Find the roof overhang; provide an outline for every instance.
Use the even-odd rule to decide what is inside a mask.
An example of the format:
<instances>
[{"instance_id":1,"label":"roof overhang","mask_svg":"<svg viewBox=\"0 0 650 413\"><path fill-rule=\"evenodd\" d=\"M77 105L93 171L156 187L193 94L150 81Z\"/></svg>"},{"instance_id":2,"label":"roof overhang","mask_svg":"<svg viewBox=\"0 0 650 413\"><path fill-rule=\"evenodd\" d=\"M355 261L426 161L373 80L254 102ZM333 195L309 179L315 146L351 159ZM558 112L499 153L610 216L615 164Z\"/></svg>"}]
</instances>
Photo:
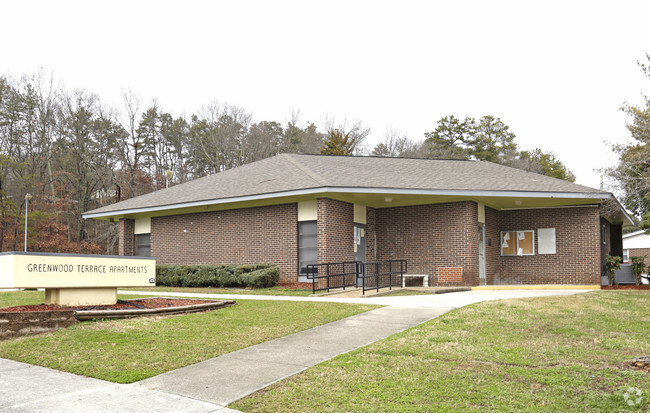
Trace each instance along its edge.
<instances>
[{"instance_id":1,"label":"roof overhang","mask_svg":"<svg viewBox=\"0 0 650 413\"><path fill-rule=\"evenodd\" d=\"M533 208L541 208L598 204L603 200L614 198L610 193L582 193L560 192L517 191L453 190L393 188L347 187L318 187L311 188L226 198L212 199L102 212L91 212L83 214L83 218L114 220L122 218L134 218L140 216L161 216L278 204L309 200L324 196L348 202L359 203L375 208L383 208L403 206L452 202L470 200L482 203L491 208L498 210Z\"/></svg>"},{"instance_id":2,"label":"roof overhang","mask_svg":"<svg viewBox=\"0 0 650 413\"><path fill-rule=\"evenodd\" d=\"M614 224L620 224L624 226L634 226L635 222L629 214L616 198L612 195L610 198L604 200L603 205L601 209L601 216L611 223Z\"/></svg>"}]
</instances>

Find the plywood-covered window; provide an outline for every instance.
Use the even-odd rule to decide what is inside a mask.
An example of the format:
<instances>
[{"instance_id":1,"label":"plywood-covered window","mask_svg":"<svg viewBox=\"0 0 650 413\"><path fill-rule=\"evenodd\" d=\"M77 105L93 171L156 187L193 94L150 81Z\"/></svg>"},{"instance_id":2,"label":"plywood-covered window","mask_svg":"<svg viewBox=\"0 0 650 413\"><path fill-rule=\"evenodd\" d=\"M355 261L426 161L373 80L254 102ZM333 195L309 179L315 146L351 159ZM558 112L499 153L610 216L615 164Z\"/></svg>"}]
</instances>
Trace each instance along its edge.
<instances>
[{"instance_id":1,"label":"plywood-covered window","mask_svg":"<svg viewBox=\"0 0 650 413\"><path fill-rule=\"evenodd\" d=\"M500 236L501 240L501 255L506 256L513 256L534 255L534 230L519 230L517 231L502 231Z\"/></svg>"}]
</instances>

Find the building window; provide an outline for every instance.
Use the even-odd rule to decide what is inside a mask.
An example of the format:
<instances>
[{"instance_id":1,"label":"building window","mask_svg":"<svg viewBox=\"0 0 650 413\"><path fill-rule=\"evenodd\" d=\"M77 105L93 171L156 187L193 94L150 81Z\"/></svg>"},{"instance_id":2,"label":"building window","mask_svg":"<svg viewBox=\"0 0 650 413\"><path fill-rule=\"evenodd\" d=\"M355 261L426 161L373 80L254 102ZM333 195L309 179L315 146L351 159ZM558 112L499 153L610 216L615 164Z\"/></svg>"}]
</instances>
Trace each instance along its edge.
<instances>
[{"instance_id":1,"label":"building window","mask_svg":"<svg viewBox=\"0 0 650 413\"><path fill-rule=\"evenodd\" d=\"M151 257L151 249L150 234L135 234L135 256L140 256Z\"/></svg>"},{"instance_id":2,"label":"building window","mask_svg":"<svg viewBox=\"0 0 650 413\"><path fill-rule=\"evenodd\" d=\"M317 221L303 221L298 223L299 269L299 275L307 275L307 270L306 266L309 264L317 264Z\"/></svg>"},{"instance_id":3,"label":"building window","mask_svg":"<svg viewBox=\"0 0 650 413\"><path fill-rule=\"evenodd\" d=\"M605 245L607 244L607 226L604 224L602 224L602 228L601 232L602 238L602 244Z\"/></svg>"},{"instance_id":4,"label":"building window","mask_svg":"<svg viewBox=\"0 0 650 413\"><path fill-rule=\"evenodd\" d=\"M502 231L500 236L501 240L501 256L513 256L534 255L534 230L520 230L518 231Z\"/></svg>"},{"instance_id":5,"label":"building window","mask_svg":"<svg viewBox=\"0 0 650 413\"><path fill-rule=\"evenodd\" d=\"M624 249L623 252L623 262L629 262L630 259L629 254L629 249Z\"/></svg>"}]
</instances>

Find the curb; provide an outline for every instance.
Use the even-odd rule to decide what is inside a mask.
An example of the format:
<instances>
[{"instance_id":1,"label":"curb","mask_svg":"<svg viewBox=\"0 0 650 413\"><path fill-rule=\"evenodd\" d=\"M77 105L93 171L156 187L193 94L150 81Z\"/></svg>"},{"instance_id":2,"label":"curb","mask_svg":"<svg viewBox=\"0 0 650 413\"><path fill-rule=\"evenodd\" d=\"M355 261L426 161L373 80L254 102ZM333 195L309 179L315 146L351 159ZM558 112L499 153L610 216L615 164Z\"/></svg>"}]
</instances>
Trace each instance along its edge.
<instances>
[{"instance_id":1,"label":"curb","mask_svg":"<svg viewBox=\"0 0 650 413\"><path fill-rule=\"evenodd\" d=\"M85 310L75 311L74 315L77 320L82 321L97 319L117 319L130 318L144 316L167 315L186 313L190 313L206 311L214 309L223 308L234 305L237 302L230 300L226 301L219 301L211 303L205 303L185 306L151 309L108 310Z\"/></svg>"}]
</instances>

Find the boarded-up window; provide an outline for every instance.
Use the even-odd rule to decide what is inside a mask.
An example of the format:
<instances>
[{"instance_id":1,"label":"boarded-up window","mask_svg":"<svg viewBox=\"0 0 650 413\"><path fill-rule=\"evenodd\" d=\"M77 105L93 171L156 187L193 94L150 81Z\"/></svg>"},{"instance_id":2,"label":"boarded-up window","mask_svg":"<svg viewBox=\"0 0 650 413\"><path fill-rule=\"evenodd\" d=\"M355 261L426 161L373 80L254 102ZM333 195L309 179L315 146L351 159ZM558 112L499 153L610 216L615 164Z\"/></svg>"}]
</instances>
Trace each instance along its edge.
<instances>
[{"instance_id":1,"label":"boarded-up window","mask_svg":"<svg viewBox=\"0 0 650 413\"><path fill-rule=\"evenodd\" d=\"M534 255L534 230L520 230L518 231L501 231L501 255L521 256L524 255Z\"/></svg>"},{"instance_id":2,"label":"boarded-up window","mask_svg":"<svg viewBox=\"0 0 650 413\"><path fill-rule=\"evenodd\" d=\"M538 254L556 254L556 235L555 228L544 228L537 230L538 238Z\"/></svg>"}]
</instances>

